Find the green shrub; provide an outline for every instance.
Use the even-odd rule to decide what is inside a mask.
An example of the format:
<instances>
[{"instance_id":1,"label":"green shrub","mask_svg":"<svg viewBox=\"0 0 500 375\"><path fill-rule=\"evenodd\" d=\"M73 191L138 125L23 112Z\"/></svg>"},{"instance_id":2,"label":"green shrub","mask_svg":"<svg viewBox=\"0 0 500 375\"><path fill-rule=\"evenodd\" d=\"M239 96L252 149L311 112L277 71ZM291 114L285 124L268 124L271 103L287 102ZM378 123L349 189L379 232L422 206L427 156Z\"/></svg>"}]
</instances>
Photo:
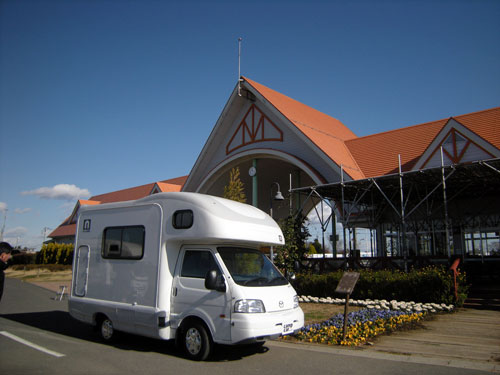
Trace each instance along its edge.
<instances>
[{"instance_id":1,"label":"green shrub","mask_svg":"<svg viewBox=\"0 0 500 375\"><path fill-rule=\"evenodd\" d=\"M74 246L73 244L59 244L51 243L49 244L44 244L39 252L37 256L36 263L39 264L51 264L72 265Z\"/></svg>"},{"instance_id":2,"label":"green shrub","mask_svg":"<svg viewBox=\"0 0 500 375\"><path fill-rule=\"evenodd\" d=\"M19 264L21 265L30 264L34 264L36 261L37 254L33 253L30 253L13 251L13 257L10 259L9 264L11 265L15 265Z\"/></svg>"},{"instance_id":3,"label":"green shrub","mask_svg":"<svg viewBox=\"0 0 500 375\"><path fill-rule=\"evenodd\" d=\"M426 303L430 302L462 305L466 298L468 289L465 274L461 273L457 276L458 294L458 301L455 300L453 274L444 267L428 267L420 270L412 270L407 273L398 271L384 270L377 271L367 270L361 270L359 279L351 296L354 299L380 299L404 301L412 301ZM292 284L299 295L309 295L319 297L341 297L335 294L335 290L344 272L340 270L326 274L298 274Z\"/></svg>"}]
</instances>

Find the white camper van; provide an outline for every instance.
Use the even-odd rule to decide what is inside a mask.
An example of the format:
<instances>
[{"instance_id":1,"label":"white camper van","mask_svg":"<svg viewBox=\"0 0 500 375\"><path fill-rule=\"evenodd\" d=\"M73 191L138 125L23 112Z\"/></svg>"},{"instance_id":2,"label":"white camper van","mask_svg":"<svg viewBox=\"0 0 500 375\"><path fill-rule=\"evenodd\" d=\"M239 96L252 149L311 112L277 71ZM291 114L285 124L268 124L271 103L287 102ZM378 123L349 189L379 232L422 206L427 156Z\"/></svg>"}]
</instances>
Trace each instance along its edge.
<instances>
[{"instance_id":1,"label":"white camper van","mask_svg":"<svg viewBox=\"0 0 500 375\"><path fill-rule=\"evenodd\" d=\"M162 339L175 339L192 359L203 360L208 356L214 342L223 344L258 343L297 331L303 326L304 318L295 290L260 250L264 246L284 245L283 233L272 218L257 208L217 197L193 193L158 193L139 200L82 207L78 218L73 269L72 291L69 300L69 312L74 318L97 326L103 338L109 341L116 330Z\"/></svg>"}]
</instances>

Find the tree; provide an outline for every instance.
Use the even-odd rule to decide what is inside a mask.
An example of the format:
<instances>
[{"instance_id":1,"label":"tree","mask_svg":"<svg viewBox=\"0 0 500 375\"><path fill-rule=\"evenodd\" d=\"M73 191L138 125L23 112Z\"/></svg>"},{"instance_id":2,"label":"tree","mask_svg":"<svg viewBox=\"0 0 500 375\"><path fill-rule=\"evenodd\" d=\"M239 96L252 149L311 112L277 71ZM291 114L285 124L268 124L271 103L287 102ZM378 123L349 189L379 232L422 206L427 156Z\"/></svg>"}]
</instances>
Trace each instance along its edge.
<instances>
[{"instance_id":1,"label":"tree","mask_svg":"<svg viewBox=\"0 0 500 375\"><path fill-rule=\"evenodd\" d=\"M296 261L300 263L305 253L309 250L306 246L306 240L310 235L305 223L308 218L298 215L297 217L289 216L287 218L280 220L280 226L285 238L285 245L277 247L276 251L275 262L278 268L286 275L293 272L295 267Z\"/></svg>"},{"instance_id":2,"label":"tree","mask_svg":"<svg viewBox=\"0 0 500 375\"><path fill-rule=\"evenodd\" d=\"M308 249L308 253L311 254L317 254L317 251L315 247L312 243L310 243Z\"/></svg>"},{"instance_id":3,"label":"tree","mask_svg":"<svg viewBox=\"0 0 500 375\"><path fill-rule=\"evenodd\" d=\"M38 253L36 257L36 264L72 264L74 248L74 244L60 244L50 243L48 244L44 244L41 249Z\"/></svg>"},{"instance_id":4,"label":"tree","mask_svg":"<svg viewBox=\"0 0 500 375\"><path fill-rule=\"evenodd\" d=\"M229 199L242 203L246 203L246 197L244 191L244 185L240 179L240 172L239 167L231 168L228 185L224 187L224 192L223 197Z\"/></svg>"},{"instance_id":5,"label":"tree","mask_svg":"<svg viewBox=\"0 0 500 375\"><path fill-rule=\"evenodd\" d=\"M313 241L315 242L311 245L313 245L316 251L316 253L323 253L323 249L321 244L317 238Z\"/></svg>"}]
</instances>

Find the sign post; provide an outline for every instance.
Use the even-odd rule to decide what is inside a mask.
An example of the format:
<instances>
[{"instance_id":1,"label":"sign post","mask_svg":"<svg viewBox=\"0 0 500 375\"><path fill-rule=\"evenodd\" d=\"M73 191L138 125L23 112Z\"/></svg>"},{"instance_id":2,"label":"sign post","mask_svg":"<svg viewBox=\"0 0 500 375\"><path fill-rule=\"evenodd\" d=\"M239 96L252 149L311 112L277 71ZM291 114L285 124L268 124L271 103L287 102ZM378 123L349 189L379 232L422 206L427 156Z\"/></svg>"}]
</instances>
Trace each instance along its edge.
<instances>
[{"instance_id":1,"label":"sign post","mask_svg":"<svg viewBox=\"0 0 500 375\"><path fill-rule=\"evenodd\" d=\"M346 337L347 327L347 322L349 299L350 295L354 289L355 286L359 278L360 274L357 272L345 272L339 282L335 291L336 293L345 294L346 298L345 299L344 316L343 339L344 341Z\"/></svg>"}]
</instances>

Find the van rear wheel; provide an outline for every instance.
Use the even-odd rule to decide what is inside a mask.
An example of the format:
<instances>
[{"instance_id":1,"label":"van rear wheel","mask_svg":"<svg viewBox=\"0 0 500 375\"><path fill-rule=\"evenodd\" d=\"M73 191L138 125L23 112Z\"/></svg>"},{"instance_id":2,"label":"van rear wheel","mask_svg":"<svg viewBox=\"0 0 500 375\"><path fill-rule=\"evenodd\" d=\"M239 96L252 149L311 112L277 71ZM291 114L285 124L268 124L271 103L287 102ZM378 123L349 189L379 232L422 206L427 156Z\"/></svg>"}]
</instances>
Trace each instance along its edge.
<instances>
[{"instance_id":1,"label":"van rear wheel","mask_svg":"<svg viewBox=\"0 0 500 375\"><path fill-rule=\"evenodd\" d=\"M198 322L194 321L186 324L182 336L183 347L188 357L191 359L199 361L205 360L209 356L212 346L211 341L208 333L204 325Z\"/></svg>"},{"instance_id":2,"label":"van rear wheel","mask_svg":"<svg viewBox=\"0 0 500 375\"><path fill-rule=\"evenodd\" d=\"M103 340L107 342L111 342L114 337L115 332L114 329L112 321L108 318L107 317L103 317L100 322L99 328L100 334Z\"/></svg>"}]
</instances>

